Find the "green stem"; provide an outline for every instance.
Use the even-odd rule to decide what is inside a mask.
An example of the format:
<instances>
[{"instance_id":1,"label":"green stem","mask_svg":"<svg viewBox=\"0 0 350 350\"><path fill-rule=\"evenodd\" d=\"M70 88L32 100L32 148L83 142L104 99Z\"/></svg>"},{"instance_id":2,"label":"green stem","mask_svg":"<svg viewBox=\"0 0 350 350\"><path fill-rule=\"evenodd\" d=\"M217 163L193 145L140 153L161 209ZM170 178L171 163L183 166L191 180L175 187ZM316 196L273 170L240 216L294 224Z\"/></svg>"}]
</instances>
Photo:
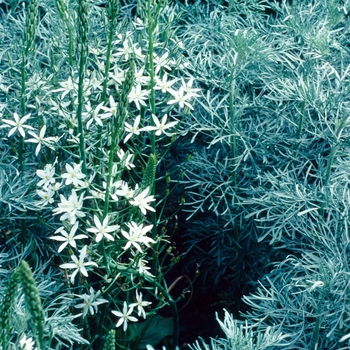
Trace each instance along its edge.
<instances>
[{"instance_id":1,"label":"green stem","mask_svg":"<svg viewBox=\"0 0 350 350\"><path fill-rule=\"evenodd\" d=\"M22 118L25 114L25 109L26 111L25 102L25 93L26 83L25 81L26 77L25 66L26 68L27 57L23 54L22 58L21 75L21 110Z\"/></svg>"},{"instance_id":2,"label":"green stem","mask_svg":"<svg viewBox=\"0 0 350 350\"><path fill-rule=\"evenodd\" d=\"M106 101L107 91L108 77L111 61L111 55L114 32L117 15L116 11L114 11L114 6L109 1L109 5L112 7L110 11L111 13L111 17L109 29L109 32L107 48L105 68L103 86L102 94L101 99L102 101ZM98 162L101 166L102 150L103 144L102 139L103 141L102 134L102 127L98 125L98 138L100 146L98 152ZM100 183L100 172L97 179L98 183Z\"/></svg>"},{"instance_id":3,"label":"green stem","mask_svg":"<svg viewBox=\"0 0 350 350\"><path fill-rule=\"evenodd\" d=\"M80 159L82 163L82 172L87 176L86 154L85 147L85 140L84 135L82 115L83 103L83 96L85 69L85 58L82 51L80 57L79 70L78 93L78 105L76 114L78 122L79 143L80 155Z\"/></svg>"},{"instance_id":4,"label":"green stem","mask_svg":"<svg viewBox=\"0 0 350 350\"><path fill-rule=\"evenodd\" d=\"M70 23L66 23L67 28L68 32L69 41L68 54L68 62L71 69L72 71L73 63L73 47L72 30L69 24Z\"/></svg>"},{"instance_id":5,"label":"green stem","mask_svg":"<svg viewBox=\"0 0 350 350\"><path fill-rule=\"evenodd\" d=\"M320 316L317 316L316 319L315 328L313 338L314 345L313 349L316 350L318 349L319 341L319 333L321 321Z\"/></svg>"},{"instance_id":6,"label":"green stem","mask_svg":"<svg viewBox=\"0 0 350 350\"><path fill-rule=\"evenodd\" d=\"M114 122L113 124L112 139L111 146L109 152L107 181L106 185L104 203L103 215L103 219L108 215L109 209L110 189L112 180L113 160L116 149L116 147L119 143L119 129L117 120L118 112L117 110L117 115L112 116ZM101 250L103 254L104 264L109 271L108 259L107 258L106 252L104 248L104 240L101 240L100 244Z\"/></svg>"},{"instance_id":7,"label":"green stem","mask_svg":"<svg viewBox=\"0 0 350 350\"><path fill-rule=\"evenodd\" d=\"M24 53L22 57L21 74L21 116L23 117L25 116L26 108L25 98L26 80L26 74L25 70L27 59L27 57ZM24 137L20 136L18 153L19 171L23 171L24 166L23 161L23 149L24 145L23 138Z\"/></svg>"},{"instance_id":8,"label":"green stem","mask_svg":"<svg viewBox=\"0 0 350 350\"><path fill-rule=\"evenodd\" d=\"M111 61L110 62L111 56L112 46L114 34L115 20L114 16L113 18L112 16L109 32L108 42L107 46L106 59L104 77L103 88L101 100L104 101L106 100L107 91L108 77Z\"/></svg>"},{"instance_id":9,"label":"green stem","mask_svg":"<svg viewBox=\"0 0 350 350\"><path fill-rule=\"evenodd\" d=\"M45 349L44 344L44 332L43 325L39 327L38 328L38 338L40 347L39 348L40 350L44 350Z\"/></svg>"},{"instance_id":10,"label":"green stem","mask_svg":"<svg viewBox=\"0 0 350 350\"><path fill-rule=\"evenodd\" d=\"M151 0L147 0L148 31L149 33L148 54L148 58L150 79L150 86L151 90L150 95L150 110L151 114L155 114L155 92L154 85L155 87L154 64L153 56L154 48L154 30L157 25L157 14L154 16L152 16L151 9ZM151 223L153 224L152 233L153 240L157 240L157 232L158 234L157 226L156 201L155 201L150 204L155 210L151 212ZM155 247L156 253L152 261L152 271L156 276L159 262L158 255L159 245L159 241ZM151 139L151 153L157 158L156 146L155 137L155 131L151 131L150 135ZM153 179L153 183L150 187L151 195L155 196L156 192L155 179ZM153 125L153 120L151 117L152 123Z\"/></svg>"},{"instance_id":11,"label":"green stem","mask_svg":"<svg viewBox=\"0 0 350 350\"><path fill-rule=\"evenodd\" d=\"M27 57L24 53L22 57L21 76L21 116L23 117L25 116L26 108L25 98L26 78L26 74L25 69L26 65ZM18 151L18 156L19 170L21 174L23 174L24 164L23 160L24 138L20 135ZM25 219L21 219L21 243L23 247L26 245L26 224Z\"/></svg>"},{"instance_id":12,"label":"green stem","mask_svg":"<svg viewBox=\"0 0 350 350\"><path fill-rule=\"evenodd\" d=\"M116 126L115 125L113 131L112 136L112 140L111 147L109 152L108 169L107 182L105 192L105 194L103 216L104 218L108 214L109 204L110 191L110 187L112 179L113 159L115 152L117 143L118 145L119 143L119 139L118 130ZM114 116L113 119L116 120L116 116Z\"/></svg>"},{"instance_id":13,"label":"green stem","mask_svg":"<svg viewBox=\"0 0 350 350\"><path fill-rule=\"evenodd\" d=\"M175 350L178 344L179 328L179 324L178 311L176 303L171 296L167 289L162 286L159 282L155 281L153 281L153 285L162 293L169 304L172 312L173 322L173 341L171 349ZM132 350L136 349L146 332L151 323L152 320L155 315L152 315L142 330L140 334L139 340L134 343L132 347ZM162 304L161 300L158 305L158 306Z\"/></svg>"}]
</instances>

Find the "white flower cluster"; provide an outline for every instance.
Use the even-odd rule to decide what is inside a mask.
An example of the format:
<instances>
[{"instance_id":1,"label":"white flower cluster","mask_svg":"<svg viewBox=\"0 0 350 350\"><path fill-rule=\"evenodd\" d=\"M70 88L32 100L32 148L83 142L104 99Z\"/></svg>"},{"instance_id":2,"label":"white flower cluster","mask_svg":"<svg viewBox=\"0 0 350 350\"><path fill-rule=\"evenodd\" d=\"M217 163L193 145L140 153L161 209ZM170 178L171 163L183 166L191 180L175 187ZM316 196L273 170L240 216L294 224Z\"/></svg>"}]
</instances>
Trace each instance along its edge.
<instances>
[{"instance_id":1,"label":"white flower cluster","mask_svg":"<svg viewBox=\"0 0 350 350\"><path fill-rule=\"evenodd\" d=\"M110 69L106 70L106 51L88 47L96 69L85 71L84 75L72 70L69 75L54 81L49 97L42 97L48 108L43 113L42 123L38 131L30 124L31 114L20 117L16 112L11 119L2 119L2 128L9 128L8 137L18 135L21 141L36 144L35 155L45 162L47 158L52 162L35 171L39 179L36 191L39 198L37 208L50 210L56 219L56 226L49 238L57 244L57 253L63 260L59 267L67 273L67 284L83 286L89 283L91 275L99 276L102 270L107 271L99 291L89 285L89 290L77 296L82 301L75 305L75 309L81 309L81 317L97 314L99 305L115 301L102 298L102 293L106 298L106 282L123 278L114 265L121 266L122 271L129 271L128 283L132 281L136 294L130 300L114 304L119 310L111 312L118 318L116 326L127 330L128 322L136 322L138 317L146 318L147 308L151 303L144 300L138 284L139 279L154 279L149 262L153 258L150 252L162 239L158 234L154 219L156 211L156 197L153 185L147 187L138 183L149 154L161 158L163 154L157 150L163 148L165 154L168 150L167 138L174 140L179 128L179 116L193 109L193 98L198 96L199 89L193 87L193 78L188 79L178 78L174 70L180 65L171 55L167 47L155 43L153 53L144 52L147 48L135 42L139 30L143 30L145 24L137 18L134 32L119 33L112 46ZM35 76L32 83L39 88L46 89L45 83ZM130 72L135 62L134 86L126 84L130 79ZM43 146L58 151L54 163L51 151L48 157ZM46 131L59 131L59 137L46 137ZM121 102L129 104L129 108L120 108ZM55 118L46 118L45 114L53 114ZM152 74L149 63L152 59ZM125 94L125 85L130 87ZM151 215L153 224L148 224ZM25 338L24 343L32 344ZM26 139L28 133L32 138Z\"/></svg>"}]
</instances>

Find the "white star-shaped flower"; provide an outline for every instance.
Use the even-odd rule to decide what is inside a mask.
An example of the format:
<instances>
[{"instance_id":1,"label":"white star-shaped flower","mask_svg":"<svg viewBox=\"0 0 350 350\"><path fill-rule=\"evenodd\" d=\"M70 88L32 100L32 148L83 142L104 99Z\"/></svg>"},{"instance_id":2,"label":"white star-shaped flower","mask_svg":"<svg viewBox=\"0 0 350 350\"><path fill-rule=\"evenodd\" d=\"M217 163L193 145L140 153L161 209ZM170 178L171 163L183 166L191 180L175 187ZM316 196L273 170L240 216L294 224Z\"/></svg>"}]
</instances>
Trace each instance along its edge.
<instances>
[{"instance_id":1,"label":"white star-shaped flower","mask_svg":"<svg viewBox=\"0 0 350 350\"><path fill-rule=\"evenodd\" d=\"M124 333L127 329L129 320L130 321L132 322L136 322L138 321L136 317L131 316L131 314L133 311L133 307L128 308L127 304L124 300L123 311L124 312L116 311L112 311L113 314L120 318L117 323L116 326L117 327L121 326L123 323L123 327Z\"/></svg>"},{"instance_id":2,"label":"white star-shaped flower","mask_svg":"<svg viewBox=\"0 0 350 350\"><path fill-rule=\"evenodd\" d=\"M104 303L108 302L108 300L101 298L97 298L102 294L99 290L95 295L95 291L91 286L90 288L90 295L86 294L84 294L80 297L85 301L83 303L75 305L74 307L78 309L83 309L83 318L86 317L86 316L89 311L92 316L96 311L96 314L98 310L97 306Z\"/></svg>"},{"instance_id":3,"label":"white star-shaped flower","mask_svg":"<svg viewBox=\"0 0 350 350\"><path fill-rule=\"evenodd\" d=\"M161 90L163 93L170 92L171 88L171 86L178 80L176 79L175 79L168 81L168 76L166 72L163 76L163 77L161 80L157 75L155 78L156 84L154 88L156 90Z\"/></svg>"},{"instance_id":4,"label":"white star-shaped flower","mask_svg":"<svg viewBox=\"0 0 350 350\"><path fill-rule=\"evenodd\" d=\"M103 119L108 118L112 116L115 116L117 112L117 108L118 102L115 101L112 95L111 97L110 95L109 99L109 103L110 107L101 106L101 110L102 109L108 113L106 113L101 115L101 116Z\"/></svg>"},{"instance_id":5,"label":"white star-shaped flower","mask_svg":"<svg viewBox=\"0 0 350 350\"><path fill-rule=\"evenodd\" d=\"M184 87L182 85L178 91L171 89L168 91L173 95L173 99L168 101L167 104L174 104L178 103L181 108L184 108L185 105L192 110L194 109L190 103L188 101L191 97L191 95L184 95L185 91Z\"/></svg>"},{"instance_id":6,"label":"white star-shaped flower","mask_svg":"<svg viewBox=\"0 0 350 350\"><path fill-rule=\"evenodd\" d=\"M66 269L75 269L71 276L71 283L74 284L75 277L77 274L79 272L86 277L88 277L88 273L85 267L88 266L98 266L95 262L89 261L91 262L84 262L84 260L87 254L87 246L85 246L81 249L79 259L74 255L70 256L73 261L73 263L69 263L61 264L60 267Z\"/></svg>"},{"instance_id":7,"label":"white star-shaped flower","mask_svg":"<svg viewBox=\"0 0 350 350\"><path fill-rule=\"evenodd\" d=\"M54 178L55 172L55 167L51 164L47 164L44 168L43 170L39 169L36 171L36 175L42 179L37 183L37 186L42 186L45 190L49 185L53 185L56 181Z\"/></svg>"},{"instance_id":8,"label":"white star-shaped flower","mask_svg":"<svg viewBox=\"0 0 350 350\"><path fill-rule=\"evenodd\" d=\"M141 211L145 216L146 214L146 210L152 211L155 212L155 209L149 205L149 202L155 201L155 199L153 195L148 196L149 192L149 188L147 188L139 194L131 200L130 199L130 203L131 205L139 207Z\"/></svg>"},{"instance_id":9,"label":"white star-shaped flower","mask_svg":"<svg viewBox=\"0 0 350 350\"><path fill-rule=\"evenodd\" d=\"M137 307L138 309L138 315L140 318L141 314L143 318L146 319L146 313L143 307L152 304L151 302L145 301L142 300L142 292L138 293L138 290L136 290L136 298L137 302L135 303L130 304L130 307Z\"/></svg>"},{"instance_id":10,"label":"white star-shaped flower","mask_svg":"<svg viewBox=\"0 0 350 350\"><path fill-rule=\"evenodd\" d=\"M200 95L196 93L202 90L201 89L192 87L193 85L194 78L192 76L187 83L185 82L183 78L181 78L182 82L182 86L184 90L187 94L186 97L200 96Z\"/></svg>"},{"instance_id":11,"label":"white star-shaped flower","mask_svg":"<svg viewBox=\"0 0 350 350\"><path fill-rule=\"evenodd\" d=\"M130 56L133 52L133 45L130 39L129 38L123 41L123 48L118 48L117 51L119 52L114 53L113 56L124 56L124 61L128 61L129 59L129 54Z\"/></svg>"},{"instance_id":12,"label":"white star-shaped flower","mask_svg":"<svg viewBox=\"0 0 350 350\"><path fill-rule=\"evenodd\" d=\"M96 215L94 215L94 219L95 227L89 228L88 227L87 231L97 234L96 238L96 242L97 242L101 241L103 237L111 241L115 241L114 240L113 236L108 233L118 230L120 226L116 225L108 226L108 224L109 218L107 214L102 223Z\"/></svg>"},{"instance_id":13,"label":"white star-shaped flower","mask_svg":"<svg viewBox=\"0 0 350 350\"><path fill-rule=\"evenodd\" d=\"M41 197L41 201L38 201L37 204L43 207L54 202L53 195L54 197L55 192L51 185L41 190L36 190L37 194Z\"/></svg>"},{"instance_id":14,"label":"white star-shaped flower","mask_svg":"<svg viewBox=\"0 0 350 350\"><path fill-rule=\"evenodd\" d=\"M170 65L174 65L175 63L175 61L171 59L168 58L169 54L168 52L165 52L161 57L156 54L154 54L154 62L155 68L155 72L157 75L161 68L164 68L170 71L171 69Z\"/></svg>"},{"instance_id":15,"label":"white star-shaped flower","mask_svg":"<svg viewBox=\"0 0 350 350\"><path fill-rule=\"evenodd\" d=\"M111 197L115 196L117 201L117 196L121 196L126 198L128 199L132 198L134 194L134 190L133 190L130 188L129 187L128 183L127 183L123 181L115 192L115 194Z\"/></svg>"},{"instance_id":16,"label":"white star-shaped flower","mask_svg":"<svg viewBox=\"0 0 350 350\"><path fill-rule=\"evenodd\" d=\"M68 185L72 183L75 187L83 187L85 182L80 180L86 177L85 176L81 171L81 164L78 164L74 163L72 168L72 166L68 164L65 165L65 166L67 173L62 174L62 178L66 178L65 184Z\"/></svg>"},{"instance_id":17,"label":"white star-shaped flower","mask_svg":"<svg viewBox=\"0 0 350 350\"><path fill-rule=\"evenodd\" d=\"M75 190L72 190L72 192L70 196L69 196L67 200L62 194L60 195L61 203L58 203L58 208L53 209L53 215L62 214L63 214L60 218L61 222L68 219L72 225L74 225L77 217L85 217L85 212L81 211L83 203L84 198L84 194L82 193L79 198Z\"/></svg>"},{"instance_id":18,"label":"white star-shaped flower","mask_svg":"<svg viewBox=\"0 0 350 350\"><path fill-rule=\"evenodd\" d=\"M142 90L141 86L142 85L138 84L134 87L133 86L128 96L129 102L134 102L138 110L139 109L140 110L141 109L140 105L142 105L146 107L147 105L145 101L148 99L148 96L150 92L150 90Z\"/></svg>"},{"instance_id":19,"label":"white star-shaped flower","mask_svg":"<svg viewBox=\"0 0 350 350\"><path fill-rule=\"evenodd\" d=\"M125 122L125 132L128 133L125 138L124 141L125 144L133 135L139 135L140 133L139 125L141 118L141 116L139 115L135 118L134 123L132 127L129 123Z\"/></svg>"},{"instance_id":20,"label":"white star-shaped flower","mask_svg":"<svg viewBox=\"0 0 350 350\"><path fill-rule=\"evenodd\" d=\"M19 343L21 350L33 350L34 346L34 342L32 338L33 337L27 338L25 333L19 342Z\"/></svg>"},{"instance_id":21,"label":"white star-shaped flower","mask_svg":"<svg viewBox=\"0 0 350 350\"><path fill-rule=\"evenodd\" d=\"M58 253L60 253L68 244L74 248L76 248L76 244L75 240L79 239L88 238L88 236L81 234L75 236L75 234L78 228L78 222L76 222L71 229L69 233L65 231L64 227L60 227L59 229L55 231L55 233L59 233L63 236L53 236L49 238L51 239L63 242L59 248L58 249Z\"/></svg>"},{"instance_id":22,"label":"white star-shaped flower","mask_svg":"<svg viewBox=\"0 0 350 350\"><path fill-rule=\"evenodd\" d=\"M41 145L44 145L54 150L54 148L51 144L52 142L56 142L58 138L54 137L46 137L45 139L46 125L44 125L41 129L39 135L37 135L33 132L32 131L28 131L28 133L34 138L25 140L25 142L36 143L37 143L36 152L35 150L35 154L37 157L39 153L41 148Z\"/></svg>"},{"instance_id":23,"label":"white star-shaped flower","mask_svg":"<svg viewBox=\"0 0 350 350\"><path fill-rule=\"evenodd\" d=\"M131 245L135 247L140 253L144 253L143 252L139 243L142 243L148 247L149 247L149 243L157 243L151 238L146 236L146 233L150 231L153 227L153 225L149 225L144 227L141 223L141 225L138 225L134 222L132 222L127 224L128 228L129 228L129 232L127 232L123 230L121 232L122 234L128 241L124 248L124 250L125 250L129 249Z\"/></svg>"},{"instance_id":24,"label":"white star-shaped flower","mask_svg":"<svg viewBox=\"0 0 350 350\"><path fill-rule=\"evenodd\" d=\"M121 162L123 162L123 166L127 168L128 170L132 170L130 169L135 167L135 166L131 161L133 157L133 154L129 154L129 152L125 153L123 149L120 149L117 153L118 156Z\"/></svg>"},{"instance_id":25,"label":"white star-shaped flower","mask_svg":"<svg viewBox=\"0 0 350 350\"><path fill-rule=\"evenodd\" d=\"M52 90L52 92L59 92L63 91L61 97L62 101L66 95L71 92L75 92L77 89L78 84L75 82L73 82L71 77L69 77L67 81L60 82L59 85L62 87L55 90Z\"/></svg>"},{"instance_id":26,"label":"white star-shaped flower","mask_svg":"<svg viewBox=\"0 0 350 350\"><path fill-rule=\"evenodd\" d=\"M140 130L143 131L149 131L153 130L157 131L155 133L156 136L160 136L163 133L168 136L169 136L173 135L166 132L165 131L165 130L173 127L178 123L178 121L168 122L170 123L166 124L168 115L166 113L163 117L160 123L159 119L153 114L152 113L152 118L155 125L156 126L148 126Z\"/></svg>"},{"instance_id":27,"label":"white star-shaped flower","mask_svg":"<svg viewBox=\"0 0 350 350\"><path fill-rule=\"evenodd\" d=\"M15 133L17 130L24 139L25 136L25 130L23 129L27 129L34 130L34 128L28 125L25 125L25 122L30 118L30 114L29 114L25 116L20 119L17 113L14 113L14 120L2 119L2 121L8 125L3 126L5 127L9 127L13 126L9 132L8 137L9 137Z\"/></svg>"}]
</instances>

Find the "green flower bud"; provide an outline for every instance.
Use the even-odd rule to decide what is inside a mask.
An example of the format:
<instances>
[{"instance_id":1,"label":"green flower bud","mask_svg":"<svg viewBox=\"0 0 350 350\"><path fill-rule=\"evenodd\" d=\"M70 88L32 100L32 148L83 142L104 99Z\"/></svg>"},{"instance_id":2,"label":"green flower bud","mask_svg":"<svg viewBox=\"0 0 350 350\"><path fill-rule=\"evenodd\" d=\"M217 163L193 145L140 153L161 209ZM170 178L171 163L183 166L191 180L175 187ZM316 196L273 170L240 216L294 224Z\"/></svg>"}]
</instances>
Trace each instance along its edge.
<instances>
[{"instance_id":1,"label":"green flower bud","mask_svg":"<svg viewBox=\"0 0 350 350\"><path fill-rule=\"evenodd\" d=\"M18 289L19 275L16 269L11 275L6 288L5 293L1 301L0 308L0 344L4 350L5 348L6 350L9 339L11 319L12 315L12 311Z\"/></svg>"},{"instance_id":2,"label":"green flower bud","mask_svg":"<svg viewBox=\"0 0 350 350\"><path fill-rule=\"evenodd\" d=\"M115 341L116 331L114 330L110 330L106 338L105 344L104 345L103 350L114 350L116 349L115 345Z\"/></svg>"},{"instance_id":3,"label":"green flower bud","mask_svg":"<svg viewBox=\"0 0 350 350\"><path fill-rule=\"evenodd\" d=\"M38 4L39 6L38 0L30 0L29 2L28 11L26 19L26 22L24 36L26 43L26 47L24 53L26 57L28 53L31 48L35 38L38 13Z\"/></svg>"},{"instance_id":4,"label":"green flower bud","mask_svg":"<svg viewBox=\"0 0 350 350\"><path fill-rule=\"evenodd\" d=\"M157 159L155 155L151 154L148 159L148 163L147 164L146 169L143 174L143 180L142 178L141 188L142 190L145 189L150 186L153 185L156 173L157 163Z\"/></svg>"},{"instance_id":5,"label":"green flower bud","mask_svg":"<svg viewBox=\"0 0 350 350\"><path fill-rule=\"evenodd\" d=\"M27 262L22 261L19 267L19 276L25 298L26 303L30 314L36 326L38 332L39 338L39 343L41 343L43 335L44 315L42 306L41 301L39 296L39 292L36 286L35 281L33 277L32 272Z\"/></svg>"}]
</instances>

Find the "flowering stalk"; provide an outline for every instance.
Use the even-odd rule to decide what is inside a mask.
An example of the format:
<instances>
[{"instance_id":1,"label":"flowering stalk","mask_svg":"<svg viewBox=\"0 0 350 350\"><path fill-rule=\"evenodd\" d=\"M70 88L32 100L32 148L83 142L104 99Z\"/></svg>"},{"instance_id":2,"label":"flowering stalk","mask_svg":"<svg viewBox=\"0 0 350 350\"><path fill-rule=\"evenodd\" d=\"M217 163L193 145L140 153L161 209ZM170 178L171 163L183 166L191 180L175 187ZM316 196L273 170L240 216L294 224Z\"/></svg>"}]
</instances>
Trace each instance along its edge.
<instances>
[{"instance_id":1,"label":"flowering stalk","mask_svg":"<svg viewBox=\"0 0 350 350\"><path fill-rule=\"evenodd\" d=\"M119 143L119 136L124 125L125 118L127 113L128 103L128 96L134 83L135 67L134 61L132 62L129 68L123 87L117 109L117 113L113 118L112 141L111 146L109 153L108 168L107 182L106 186L104 204L103 219L107 216L109 208L109 203L111 183L112 179L113 167L113 160L116 149L116 147ZM108 269L108 261L104 247L104 240L101 240L101 251L102 251L105 265Z\"/></svg>"},{"instance_id":2,"label":"flowering stalk","mask_svg":"<svg viewBox=\"0 0 350 350\"><path fill-rule=\"evenodd\" d=\"M0 307L0 344L2 348L6 350L9 339L10 324L12 315L12 310L17 292L19 279L18 278L18 273L16 269L12 273L8 282L6 290L1 302Z\"/></svg>"},{"instance_id":3,"label":"flowering stalk","mask_svg":"<svg viewBox=\"0 0 350 350\"><path fill-rule=\"evenodd\" d=\"M67 6L64 1L65 0L56 0L56 6L60 15L65 23L68 34L68 63L70 68L72 69L73 65L73 40L72 29L69 20L69 14Z\"/></svg>"},{"instance_id":4,"label":"flowering stalk","mask_svg":"<svg viewBox=\"0 0 350 350\"><path fill-rule=\"evenodd\" d=\"M38 0L30 0L29 3L28 13L26 18L25 37L26 45L24 53L24 57L27 57L29 52L31 49L34 41L36 30L36 25L38 13Z\"/></svg>"},{"instance_id":5,"label":"flowering stalk","mask_svg":"<svg viewBox=\"0 0 350 350\"><path fill-rule=\"evenodd\" d=\"M157 6L157 11L154 13L152 13L151 8L151 4L154 0L147 0L147 6L148 28L149 41L148 46L148 51L150 82L150 111L152 115L155 114L155 84L153 52L154 50L154 32L157 26L157 22L160 11L162 0L160 0ZM154 210L151 214L151 221L153 225L152 231L152 235L154 239L156 239L157 233L157 217L155 209L156 204L154 202L151 204ZM151 145L151 153L156 159L157 157L155 143L155 131L150 131ZM155 194L155 177L154 177L150 186L150 194L154 196ZM158 262L158 258L153 259L153 271L157 271ZM154 122L152 125L154 126Z\"/></svg>"},{"instance_id":6,"label":"flowering stalk","mask_svg":"<svg viewBox=\"0 0 350 350\"><path fill-rule=\"evenodd\" d=\"M109 71L111 62L111 56L113 40L116 25L119 11L119 0L111 0L108 2L108 6L109 28L109 34L107 46L106 58L104 76L103 86L101 99L103 103L106 101L107 91L107 87L109 75ZM102 127L98 125L98 139L100 143L100 147L98 151L99 159L101 158L102 154Z\"/></svg>"},{"instance_id":7,"label":"flowering stalk","mask_svg":"<svg viewBox=\"0 0 350 350\"><path fill-rule=\"evenodd\" d=\"M27 262L22 261L19 268L19 276L29 311L36 326L37 333L37 337L39 348L39 350L44 350L44 315L42 306L38 290L35 283L31 270Z\"/></svg>"},{"instance_id":8,"label":"flowering stalk","mask_svg":"<svg viewBox=\"0 0 350 350\"><path fill-rule=\"evenodd\" d=\"M107 215L109 207L109 199L112 176L113 160L116 149L116 147L119 143L119 136L121 132L121 128L123 128L128 106L128 96L134 83L135 67L134 61L132 62L128 71L123 87L118 105L116 114L113 118L112 140L111 147L109 153L108 170L107 183L105 192L104 207L104 217Z\"/></svg>"},{"instance_id":9,"label":"flowering stalk","mask_svg":"<svg viewBox=\"0 0 350 350\"><path fill-rule=\"evenodd\" d=\"M86 0L78 0L78 42L79 64L78 96L78 105L76 114L78 122L79 143L80 155L80 159L82 163L82 172L86 175L87 173L86 158L85 141L83 125L82 108L83 110L84 80L85 74L86 64L88 53L88 11L87 4Z\"/></svg>"},{"instance_id":10,"label":"flowering stalk","mask_svg":"<svg viewBox=\"0 0 350 350\"><path fill-rule=\"evenodd\" d=\"M108 6L109 28L109 34L107 46L106 58L103 87L102 94L102 101L106 101L107 87L108 79L109 75L108 75L110 67L111 61L111 55L113 39L115 31L115 28L119 11L119 0L111 0L108 2Z\"/></svg>"},{"instance_id":11,"label":"flowering stalk","mask_svg":"<svg viewBox=\"0 0 350 350\"><path fill-rule=\"evenodd\" d=\"M30 0L26 20L25 30L24 34L25 48L22 55L21 74L21 113L22 117L25 117L26 107L26 99L25 95L26 85L26 66L29 53L33 45L34 40L36 31L36 25L38 13L38 0ZM18 151L18 155L19 171L23 171L24 166L23 161L24 136L20 135ZM21 240L23 245L25 244L26 224L23 219L21 222L21 229L22 233L21 236Z\"/></svg>"}]
</instances>

